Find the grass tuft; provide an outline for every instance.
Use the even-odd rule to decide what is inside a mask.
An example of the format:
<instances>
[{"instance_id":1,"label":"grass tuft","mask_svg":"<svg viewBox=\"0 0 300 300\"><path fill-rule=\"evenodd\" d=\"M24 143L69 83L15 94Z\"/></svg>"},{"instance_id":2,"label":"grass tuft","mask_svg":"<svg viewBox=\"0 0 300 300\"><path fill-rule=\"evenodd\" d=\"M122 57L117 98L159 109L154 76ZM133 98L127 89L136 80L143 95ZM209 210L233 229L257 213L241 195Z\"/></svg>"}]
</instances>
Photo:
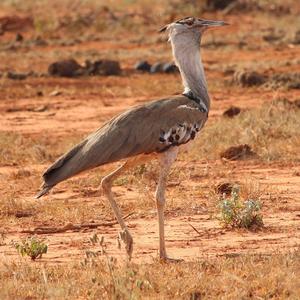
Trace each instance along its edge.
<instances>
[{"instance_id":1,"label":"grass tuft","mask_svg":"<svg viewBox=\"0 0 300 300\"><path fill-rule=\"evenodd\" d=\"M300 130L300 112L299 108L292 106L280 101L274 101L271 103L264 104L260 107L255 109L247 110L241 113L233 119L223 118L218 119L213 122L209 121L200 134L200 137L194 148L197 152L196 157L200 157L210 159L215 159L219 157L220 153L232 146L244 144L250 145L254 152L257 153L261 160L266 161L300 161L299 151L296 150L300 148L300 138L299 134Z\"/></svg>"}]
</instances>

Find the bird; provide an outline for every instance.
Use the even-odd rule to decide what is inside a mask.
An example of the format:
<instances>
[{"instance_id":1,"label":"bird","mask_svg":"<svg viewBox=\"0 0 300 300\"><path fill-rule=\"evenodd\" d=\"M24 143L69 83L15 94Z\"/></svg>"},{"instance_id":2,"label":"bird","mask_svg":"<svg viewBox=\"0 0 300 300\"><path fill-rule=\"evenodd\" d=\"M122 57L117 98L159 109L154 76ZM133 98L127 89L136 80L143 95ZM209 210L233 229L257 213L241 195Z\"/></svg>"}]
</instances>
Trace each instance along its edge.
<instances>
[{"instance_id":1,"label":"bird","mask_svg":"<svg viewBox=\"0 0 300 300\"><path fill-rule=\"evenodd\" d=\"M121 162L120 166L101 180L101 187L110 204L116 218L121 228L119 236L124 243L127 254L130 260L133 252L133 238L124 221L120 210L114 198L112 191L113 181L125 171L152 160L159 160L159 176L155 194L158 221L159 243L159 258L164 261L173 260L167 256L165 242L164 219L165 194L167 179L170 169L183 145L189 143L196 137L207 121L210 108L210 101L204 69L200 55L201 39L205 31L210 28L223 26L229 24L223 21L206 20L196 17L186 17L167 24L158 31L165 32L171 45L174 60L179 70L184 88L182 94L170 96L134 107L114 117L88 136L66 153L57 159L42 175L43 183L35 198L39 198L46 194L59 183L82 172L107 164L115 162Z\"/></svg>"}]
</instances>

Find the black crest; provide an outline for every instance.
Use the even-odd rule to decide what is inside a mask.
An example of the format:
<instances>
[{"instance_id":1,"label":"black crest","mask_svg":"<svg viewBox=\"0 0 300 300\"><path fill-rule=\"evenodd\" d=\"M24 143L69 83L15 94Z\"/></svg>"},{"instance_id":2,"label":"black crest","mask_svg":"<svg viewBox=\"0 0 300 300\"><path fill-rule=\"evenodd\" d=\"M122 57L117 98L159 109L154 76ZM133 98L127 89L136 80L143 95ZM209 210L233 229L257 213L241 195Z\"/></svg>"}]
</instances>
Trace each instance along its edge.
<instances>
[{"instance_id":1,"label":"black crest","mask_svg":"<svg viewBox=\"0 0 300 300\"><path fill-rule=\"evenodd\" d=\"M194 23L196 19L193 17L187 17L180 19L174 22L174 23L183 24L183 25L185 24L189 26L192 26ZM164 32L167 28L169 25L169 24L165 26L160 29L159 32Z\"/></svg>"}]
</instances>

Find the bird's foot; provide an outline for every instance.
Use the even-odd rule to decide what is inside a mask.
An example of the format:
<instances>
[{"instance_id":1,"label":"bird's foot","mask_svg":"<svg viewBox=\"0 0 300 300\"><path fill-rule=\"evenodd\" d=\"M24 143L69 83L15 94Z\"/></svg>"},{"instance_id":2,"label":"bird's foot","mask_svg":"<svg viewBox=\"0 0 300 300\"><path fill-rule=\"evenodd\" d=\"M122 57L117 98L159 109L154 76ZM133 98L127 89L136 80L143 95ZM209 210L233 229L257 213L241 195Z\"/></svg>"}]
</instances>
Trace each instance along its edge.
<instances>
[{"instance_id":1,"label":"bird's foot","mask_svg":"<svg viewBox=\"0 0 300 300\"><path fill-rule=\"evenodd\" d=\"M130 261L132 255L133 249L133 239L131 235L127 229L123 230L124 231L119 232L119 239L122 240L125 245L125 248Z\"/></svg>"}]
</instances>

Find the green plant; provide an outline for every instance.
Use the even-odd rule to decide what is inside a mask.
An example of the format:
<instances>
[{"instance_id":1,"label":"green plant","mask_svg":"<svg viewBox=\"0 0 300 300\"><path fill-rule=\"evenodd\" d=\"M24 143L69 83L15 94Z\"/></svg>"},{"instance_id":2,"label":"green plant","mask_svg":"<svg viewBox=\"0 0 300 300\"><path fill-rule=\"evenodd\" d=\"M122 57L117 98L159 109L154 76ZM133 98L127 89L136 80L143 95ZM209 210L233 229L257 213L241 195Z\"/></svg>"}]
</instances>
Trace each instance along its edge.
<instances>
[{"instance_id":1,"label":"green plant","mask_svg":"<svg viewBox=\"0 0 300 300\"><path fill-rule=\"evenodd\" d=\"M223 224L227 227L240 228L245 228L249 229L254 227L258 228L263 226L263 222L261 212L261 203L257 200L249 199L242 201L240 197L239 187L235 186L232 190L231 195L228 199L224 194L218 204L220 211L221 216L220 219Z\"/></svg>"},{"instance_id":2,"label":"green plant","mask_svg":"<svg viewBox=\"0 0 300 300\"><path fill-rule=\"evenodd\" d=\"M32 260L43 257L42 256L42 255L47 253L48 247L44 242L44 240L36 237L29 237L27 238L22 240L21 243L14 243L14 247L16 248L18 252L22 256L28 255Z\"/></svg>"}]
</instances>

